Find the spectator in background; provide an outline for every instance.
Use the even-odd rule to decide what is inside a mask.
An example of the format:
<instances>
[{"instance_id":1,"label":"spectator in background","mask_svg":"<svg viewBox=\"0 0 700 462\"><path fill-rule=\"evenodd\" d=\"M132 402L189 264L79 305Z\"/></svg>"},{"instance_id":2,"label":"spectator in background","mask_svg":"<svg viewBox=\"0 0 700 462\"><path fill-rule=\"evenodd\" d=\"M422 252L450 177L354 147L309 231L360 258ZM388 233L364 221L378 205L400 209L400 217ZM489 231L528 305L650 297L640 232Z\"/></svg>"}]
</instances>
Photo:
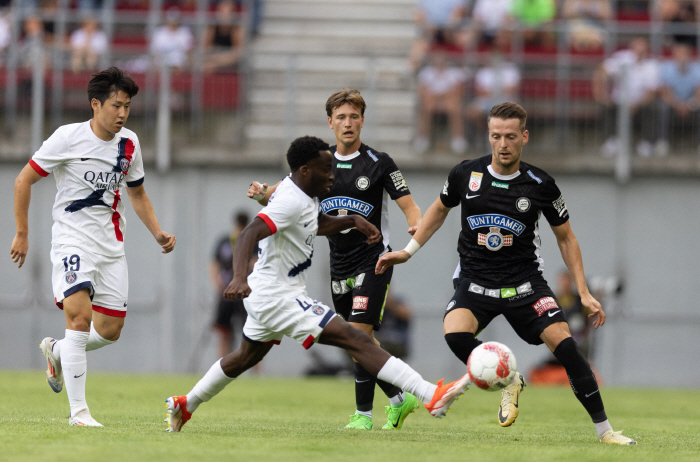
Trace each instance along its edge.
<instances>
[{"instance_id":1,"label":"spectator in background","mask_svg":"<svg viewBox=\"0 0 700 462\"><path fill-rule=\"evenodd\" d=\"M659 129L660 133L656 154L663 157L670 152L669 133L670 126L683 124L691 126L697 140L700 141L700 63L694 60L692 47L686 40L673 44L672 59L662 64L661 69L661 84L660 93L661 97Z\"/></svg>"},{"instance_id":2,"label":"spectator in background","mask_svg":"<svg viewBox=\"0 0 700 462\"><path fill-rule=\"evenodd\" d=\"M464 48L468 34L463 27L466 16L467 4L466 0L418 0L415 22L419 29L419 35L413 44L409 56L409 65L411 72L415 72L422 65L429 50L435 47L448 48Z\"/></svg>"},{"instance_id":3,"label":"spectator in background","mask_svg":"<svg viewBox=\"0 0 700 462\"><path fill-rule=\"evenodd\" d=\"M513 0L512 5L512 15L515 20L523 29L523 36L526 44L543 48L553 48L555 44L554 32L543 30L543 26L555 19L557 13L556 8L555 0Z\"/></svg>"},{"instance_id":4,"label":"spectator in background","mask_svg":"<svg viewBox=\"0 0 700 462\"><path fill-rule=\"evenodd\" d=\"M154 32L152 39L150 48L157 64L164 64L179 70L183 70L188 64L188 56L194 44L194 37L189 27L180 24L180 13L178 9L172 8L165 13L165 20L166 24L157 28Z\"/></svg>"},{"instance_id":5,"label":"spectator in background","mask_svg":"<svg viewBox=\"0 0 700 462\"><path fill-rule=\"evenodd\" d=\"M415 151L422 153L426 152L430 144L431 129L433 116L438 113L444 113L448 116L451 141L450 145L453 152L462 154L466 151L467 145L464 135L464 124L462 114L466 76L465 71L449 64L445 52L433 52L430 65L421 70L418 77L419 89L419 110L417 136L414 142Z\"/></svg>"},{"instance_id":6,"label":"spectator in background","mask_svg":"<svg viewBox=\"0 0 700 462\"><path fill-rule=\"evenodd\" d=\"M488 116L492 107L506 101L517 101L520 87L521 75L516 65L505 60L503 55L499 50L499 45L495 44L489 57L489 63L476 71L474 79L474 98L467 108L467 116L475 133L485 133L487 128L486 124ZM475 141L476 149L486 148L486 138L479 136Z\"/></svg>"},{"instance_id":7,"label":"spectator in background","mask_svg":"<svg viewBox=\"0 0 700 462\"><path fill-rule=\"evenodd\" d=\"M206 50L206 56L204 66L204 70L209 72L233 66L238 63L244 53L245 39L245 28L243 24L238 21L237 8L234 0L220 0L216 6L215 20L216 24L207 26L204 37L204 42Z\"/></svg>"},{"instance_id":8,"label":"spectator in background","mask_svg":"<svg viewBox=\"0 0 700 462\"><path fill-rule=\"evenodd\" d=\"M684 25L696 30L696 16L697 14L695 0L656 0L654 7L657 11L658 15L662 21L669 23L671 26ZM674 42L683 42L695 47L697 43L696 31L692 30L690 33L682 31L673 33L672 38Z\"/></svg>"},{"instance_id":9,"label":"spectator in background","mask_svg":"<svg viewBox=\"0 0 700 462\"><path fill-rule=\"evenodd\" d=\"M639 139L636 149L638 156L649 157L653 154L656 137L654 107L659 87L659 66L657 61L649 57L649 43L645 37L635 37L630 42L629 49L619 50L601 64L594 74L592 87L594 98L604 109L603 120L606 139L601 148L601 155L612 156L618 152L619 145L616 135L616 115L624 94L623 86L626 86L630 109L634 119L634 124L639 127ZM610 92L609 84L612 80L612 88Z\"/></svg>"},{"instance_id":10,"label":"spectator in background","mask_svg":"<svg viewBox=\"0 0 700 462\"><path fill-rule=\"evenodd\" d=\"M471 32L477 36L473 43L484 43L490 45L494 43L499 36L505 36L498 40L508 43L509 37L508 31L506 28L511 20L510 12L512 7L513 0L476 0L472 10L472 28Z\"/></svg>"},{"instance_id":11,"label":"spectator in background","mask_svg":"<svg viewBox=\"0 0 700 462\"><path fill-rule=\"evenodd\" d=\"M224 290L233 278L233 252L239 233L249 224L249 215L244 212L238 212L233 218L233 227L230 234L223 236L218 242L215 249L214 257L210 264L209 273L217 295L217 309L213 327L218 337L218 352L220 358L234 350L234 340L240 344L240 337L247 315L242 299L227 299L223 297ZM249 272L252 271L254 265L257 260L257 250L249 264ZM239 338L234 339L235 335Z\"/></svg>"},{"instance_id":12,"label":"spectator in background","mask_svg":"<svg viewBox=\"0 0 700 462\"><path fill-rule=\"evenodd\" d=\"M568 36L569 46L576 51L593 51L602 49L606 38L605 22L613 18L613 10L609 0L566 0L563 7L563 18L569 20L568 24L569 32Z\"/></svg>"},{"instance_id":13,"label":"spectator in background","mask_svg":"<svg viewBox=\"0 0 700 462\"><path fill-rule=\"evenodd\" d=\"M410 323L412 315L410 306L401 298L392 296L392 293L388 293L385 303L384 312L382 320L382 329L376 332L375 337L380 341L382 347L392 355L400 359L405 360L410 354Z\"/></svg>"},{"instance_id":14,"label":"spectator in background","mask_svg":"<svg viewBox=\"0 0 700 462\"><path fill-rule=\"evenodd\" d=\"M84 70L91 71L97 70L98 60L107 50L108 46L108 42L106 34L100 29L96 20L92 17L87 17L83 22L82 27L74 31L70 36L71 58L71 67L74 72L79 72Z\"/></svg>"}]
</instances>

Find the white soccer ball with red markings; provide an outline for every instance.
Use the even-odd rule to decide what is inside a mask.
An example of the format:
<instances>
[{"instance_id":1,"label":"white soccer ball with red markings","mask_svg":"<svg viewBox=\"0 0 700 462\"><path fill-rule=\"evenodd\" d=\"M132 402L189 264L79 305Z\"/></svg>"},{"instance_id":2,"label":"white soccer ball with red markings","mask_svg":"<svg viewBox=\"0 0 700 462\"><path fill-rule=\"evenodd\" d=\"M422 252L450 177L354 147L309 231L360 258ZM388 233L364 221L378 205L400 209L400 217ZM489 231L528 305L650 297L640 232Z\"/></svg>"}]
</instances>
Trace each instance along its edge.
<instances>
[{"instance_id":1,"label":"white soccer ball with red markings","mask_svg":"<svg viewBox=\"0 0 700 462\"><path fill-rule=\"evenodd\" d=\"M496 342L485 342L474 349L468 358L467 367L468 374L470 379L473 384L482 389L489 391L495 391L503 389L510 384L517 369L516 359L513 353L506 345Z\"/></svg>"}]
</instances>

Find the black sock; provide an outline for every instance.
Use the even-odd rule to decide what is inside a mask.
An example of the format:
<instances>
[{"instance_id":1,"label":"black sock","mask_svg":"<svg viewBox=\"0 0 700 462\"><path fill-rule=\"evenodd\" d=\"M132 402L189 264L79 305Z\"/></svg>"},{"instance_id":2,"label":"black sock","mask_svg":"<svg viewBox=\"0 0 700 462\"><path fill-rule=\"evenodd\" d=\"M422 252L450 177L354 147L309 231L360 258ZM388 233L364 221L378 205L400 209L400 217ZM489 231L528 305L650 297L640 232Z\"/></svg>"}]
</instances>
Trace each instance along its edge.
<instances>
[{"instance_id":1,"label":"black sock","mask_svg":"<svg viewBox=\"0 0 700 462\"><path fill-rule=\"evenodd\" d=\"M607 418L597 381L587 361L580 352L574 339L570 337L561 342L555 349L553 353L565 369L574 393L591 417L594 423L599 423L607 420Z\"/></svg>"},{"instance_id":2,"label":"black sock","mask_svg":"<svg viewBox=\"0 0 700 462\"><path fill-rule=\"evenodd\" d=\"M372 375L363 367L359 363L355 362L354 364L356 403L356 407L358 411L367 412L371 411L373 407L375 384L377 381L376 377Z\"/></svg>"},{"instance_id":3,"label":"black sock","mask_svg":"<svg viewBox=\"0 0 700 462\"><path fill-rule=\"evenodd\" d=\"M474 333L462 332L457 332L455 333L449 333L444 336L449 347L457 357L461 361L466 364L469 357L474 348L475 348L482 343L480 340L476 339Z\"/></svg>"},{"instance_id":4,"label":"black sock","mask_svg":"<svg viewBox=\"0 0 700 462\"><path fill-rule=\"evenodd\" d=\"M398 395L402 390L398 387L394 385L379 379L377 379L376 382L377 384L382 390L388 398L392 398Z\"/></svg>"}]
</instances>

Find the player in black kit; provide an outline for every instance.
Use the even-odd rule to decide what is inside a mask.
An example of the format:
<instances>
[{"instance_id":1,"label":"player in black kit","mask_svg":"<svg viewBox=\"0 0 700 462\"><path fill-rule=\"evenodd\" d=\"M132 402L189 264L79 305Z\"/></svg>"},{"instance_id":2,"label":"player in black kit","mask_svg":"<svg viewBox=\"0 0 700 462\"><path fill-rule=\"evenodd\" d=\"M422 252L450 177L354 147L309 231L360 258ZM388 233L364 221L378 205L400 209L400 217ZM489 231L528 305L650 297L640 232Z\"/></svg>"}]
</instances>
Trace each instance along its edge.
<instances>
[{"instance_id":1,"label":"player in black kit","mask_svg":"<svg viewBox=\"0 0 700 462\"><path fill-rule=\"evenodd\" d=\"M605 323L605 315L600 304L590 293L586 284L580 248L569 222L569 214L564 200L553 178L543 171L520 160L523 145L528 141L529 133L525 128L527 113L517 103L507 102L493 107L488 118L489 140L492 147L492 155L461 163L452 169L439 197L428 209L415 236L404 250L385 254L377 262L376 273L382 274L394 265L407 261L442 225L451 208L461 205L461 230L458 243L459 263L454 278L455 293L447 306L444 321L445 338L451 350L465 365L472 350L483 342L475 338L495 317L502 314L521 338L534 346L545 343L565 368L575 394L593 420L601 443L636 445L634 440L612 430L607 418L595 376L571 336L567 322L557 301L542 275L542 260L539 255L540 239L538 220L542 213L553 230L564 261L573 277L583 305L589 309L596 329ZM519 396L525 386L525 379L517 372L512 383L503 390L498 416L500 426L511 426L517 416Z\"/></svg>"},{"instance_id":2,"label":"player in black kit","mask_svg":"<svg viewBox=\"0 0 700 462\"><path fill-rule=\"evenodd\" d=\"M335 180L329 194L321 202L322 212L332 215L360 214L379 229L383 237L382 241L372 246L366 245L366 237L358 231L350 230L329 237L333 302L336 312L354 326L364 331L374 339L373 331L380 328L387 294L392 275L392 270L376 276L374 268L380 255L390 250L387 211L389 197L394 200L406 216L410 234L414 233L421 219L421 211L414 201L400 171L390 156L360 142L360 133L363 126L366 105L359 91L343 89L328 97L326 105L329 126L334 131L337 145L330 148L334 155L333 173ZM346 428L368 430L372 428L372 409L376 382L390 399L390 406L385 407L389 418L383 429L400 429L405 419L419 404L415 397L386 382L377 379L355 361L356 411ZM249 189L248 196L259 200L264 206L276 187L254 182Z\"/></svg>"}]
</instances>

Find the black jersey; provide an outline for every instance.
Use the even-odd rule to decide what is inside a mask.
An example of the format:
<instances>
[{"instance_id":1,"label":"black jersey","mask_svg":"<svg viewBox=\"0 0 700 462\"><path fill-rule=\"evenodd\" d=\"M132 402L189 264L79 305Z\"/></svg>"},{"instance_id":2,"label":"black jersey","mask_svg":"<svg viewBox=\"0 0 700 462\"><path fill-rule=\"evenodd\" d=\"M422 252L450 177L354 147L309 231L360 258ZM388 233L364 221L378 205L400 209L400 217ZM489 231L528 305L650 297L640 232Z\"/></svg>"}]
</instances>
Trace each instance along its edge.
<instances>
[{"instance_id":1,"label":"black jersey","mask_svg":"<svg viewBox=\"0 0 700 462\"><path fill-rule=\"evenodd\" d=\"M522 162L518 172L507 176L498 175L490 167L492 156L488 155L474 160L465 161L452 169L440 195L442 203L447 207L455 207L461 203L461 229L458 246L460 260L459 277L466 277L501 287L505 284L523 281L542 272L543 261L540 256L540 234L538 226L539 217L543 213L551 226L563 225L570 218L565 202L553 178L540 169Z\"/></svg>"},{"instance_id":2,"label":"black jersey","mask_svg":"<svg viewBox=\"0 0 700 462\"><path fill-rule=\"evenodd\" d=\"M347 230L329 237L331 274L334 279L347 278L374 268L379 257L388 247L389 236L388 223L388 197L394 200L410 194L401 172L388 154L376 151L362 143L359 151L353 158L352 154L342 161L335 155L333 162L333 172L335 180L328 195L322 200L320 205L323 212L333 216L359 214L379 229L383 237L382 241L369 247L366 243L367 236L354 229ZM330 152L335 152L337 146L332 146Z\"/></svg>"}]
</instances>

